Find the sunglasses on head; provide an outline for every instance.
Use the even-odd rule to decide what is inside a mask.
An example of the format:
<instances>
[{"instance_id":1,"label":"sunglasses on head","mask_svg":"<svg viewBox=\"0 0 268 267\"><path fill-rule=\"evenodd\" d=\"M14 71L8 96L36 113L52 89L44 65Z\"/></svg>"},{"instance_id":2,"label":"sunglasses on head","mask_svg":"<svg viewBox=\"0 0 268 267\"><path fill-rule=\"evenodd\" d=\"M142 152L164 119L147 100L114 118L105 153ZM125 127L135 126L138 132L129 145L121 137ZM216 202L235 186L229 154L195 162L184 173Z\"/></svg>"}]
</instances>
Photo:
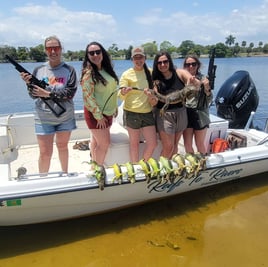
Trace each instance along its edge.
<instances>
[{"instance_id":1,"label":"sunglasses on head","mask_svg":"<svg viewBox=\"0 0 268 267\"><path fill-rule=\"evenodd\" d=\"M158 61L157 64L160 65L164 64L165 65L169 63L169 60L164 60L162 61Z\"/></svg>"},{"instance_id":2,"label":"sunglasses on head","mask_svg":"<svg viewBox=\"0 0 268 267\"><path fill-rule=\"evenodd\" d=\"M101 49L97 50L91 51L88 51L88 53L90 56L94 56L96 53L96 55L100 55L101 53Z\"/></svg>"},{"instance_id":3,"label":"sunglasses on head","mask_svg":"<svg viewBox=\"0 0 268 267\"><path fill-rule=\"evenodd\" d=\"M47 47L45 48L48 53L52 53L54 51L56 53L60 51L61 47L59 46L54 46L50 47Z\"/></svg>"},{"instance_id":4,"label":"sunglasses on head","mask_svg":"<svg viewBox=\"0 0 268 267\"><path fill-rule=\"evenodd\" d=\"M196 67L197 66L197 62L193 62L191 63L185 63L184 66L186 67L190 67L191 66Z\"/></svg>"}]
</instances>

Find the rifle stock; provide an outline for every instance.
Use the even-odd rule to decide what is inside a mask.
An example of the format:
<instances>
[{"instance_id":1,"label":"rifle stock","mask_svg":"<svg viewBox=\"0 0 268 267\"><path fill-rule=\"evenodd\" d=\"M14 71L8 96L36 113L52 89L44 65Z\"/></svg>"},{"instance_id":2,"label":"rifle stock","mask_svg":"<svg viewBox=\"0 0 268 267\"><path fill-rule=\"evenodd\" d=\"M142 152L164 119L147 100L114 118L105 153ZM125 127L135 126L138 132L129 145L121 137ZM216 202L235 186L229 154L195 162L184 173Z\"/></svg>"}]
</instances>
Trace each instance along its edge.
<instances>
[{"instance_id":1,"label":"rifle stock","mask_svg":"<svg viewBox=\"0 0 268 267\"><path fill-rule=\"evenodd\" d=\"M22 66L9 56L7 55L5 55L5 57L11 64L15 66L16 70L21 73L23 72L26 73L30 74L32 76L30 80L30 85L28 86L36 85L44 89L46 89L46 85L47 87L48 85L45 81L41 81L38 79ZM48 107L53 113L56 117L58 117L63 114L66 110L57 100L52 98L48 98L40 97L40 98ZM56 103L60 109L60 111L58 112L52 107L48 101L49 99Z\"/></svg>"},{"instance_id":2,"label":"rifle stock","mask_svg":"<svg viewBox=\"0 0 268 267\"><path fill-rule=\"evenodd\" d=\"M214 88L214 83L216 76L216 71L217 65L214 65L215 53L215 48L213 48L212 51L209 62L207 78L208 78L210 86L210 89L213 90Z\"/></svg>"}]
</instances>

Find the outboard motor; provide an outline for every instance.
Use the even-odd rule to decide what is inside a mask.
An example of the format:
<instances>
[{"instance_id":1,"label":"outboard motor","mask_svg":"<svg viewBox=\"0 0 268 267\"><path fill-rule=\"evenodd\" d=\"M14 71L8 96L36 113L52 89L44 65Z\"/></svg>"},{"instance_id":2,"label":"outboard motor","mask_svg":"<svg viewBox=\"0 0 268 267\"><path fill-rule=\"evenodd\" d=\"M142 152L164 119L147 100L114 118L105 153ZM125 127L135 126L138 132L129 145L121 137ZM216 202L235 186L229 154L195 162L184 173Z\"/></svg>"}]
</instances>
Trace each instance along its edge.
<instances>
[{"instance_id":1,"label":"outboard motor","mask_svg":"<svg viewBox=\"0 0 268 267\"><path fill-rule=\"evenodd\" d=\"M225 119L229 121L229 127L235 129L244 128L252 111L256 111L259 103L259 97L255 85L247 71L240 70L235 72L230 78L225 81L219 90L216 96L215 102L218 116Z\"/></svg>"}]
</instances>

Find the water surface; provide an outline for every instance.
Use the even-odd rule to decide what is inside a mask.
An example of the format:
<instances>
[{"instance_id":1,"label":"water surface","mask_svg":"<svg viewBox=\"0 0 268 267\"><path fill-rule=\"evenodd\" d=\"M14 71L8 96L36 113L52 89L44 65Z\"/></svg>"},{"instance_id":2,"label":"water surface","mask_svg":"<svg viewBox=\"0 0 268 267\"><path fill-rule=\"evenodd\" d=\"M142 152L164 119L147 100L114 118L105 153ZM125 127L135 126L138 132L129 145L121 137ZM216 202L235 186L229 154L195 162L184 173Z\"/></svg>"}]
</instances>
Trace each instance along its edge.
<instances>
[{"instance_id":1,"label":"water surface","mask_svg":"<svg viewBox=\"0 0 268 267\"><path fill-rule=\"evenodd\" d=\"M268 173L249 177L249 178L215 186L210 188L194 191L166 199L110 213L78 219L59 222L35 225L15 227L0 227L0 267L26 266L31 267L59 266L72 267L102 267L119 266L156 267L160 266L209 267L263 267L268 266L267 253L268 227ZM268 84L268 76L264 72L268 63L268 58L241 58L237 59L216 59L217 69L214 95L225 80L237 70L248 70L258 90L260 97L260 104L257 111L257 116L267 116ZM24 85L15 69L9 64L0 64L0 89L2 97L0 108L0 114L9 113L32 111L33 103L28 96ZM115 61L116 70L119 76L127 68L131 66L131 61ZM81 89L79 88L74 100L77 108L82 108L82 102ZM70 62L77 70L80 74L81 62ZM31 71L36 64L28 63L23 66ZM203 72L206 72L208 60L203 58ZM175 60L176 66L181 66L183 60ZM148 61L148 65L152 66L152 61Z\"/></svg>"},{"instance_id":2,"label":"water surface","mask_svg":"<svg viewBox=\"0 0 268 267\"><path fill-rule=\"evenodd\" d=\"M0 242L0 267L29 266L66 266L81 266L85 267L94 266L153 266L217 267L232 266L252 267L257 266L268 266L267 255L268 225L268 185L267 174L236 181L187 193L166 199L110 213L78 219L59 222L27 226L0 228L1 237Z\"/></svg>"}]
</instances>

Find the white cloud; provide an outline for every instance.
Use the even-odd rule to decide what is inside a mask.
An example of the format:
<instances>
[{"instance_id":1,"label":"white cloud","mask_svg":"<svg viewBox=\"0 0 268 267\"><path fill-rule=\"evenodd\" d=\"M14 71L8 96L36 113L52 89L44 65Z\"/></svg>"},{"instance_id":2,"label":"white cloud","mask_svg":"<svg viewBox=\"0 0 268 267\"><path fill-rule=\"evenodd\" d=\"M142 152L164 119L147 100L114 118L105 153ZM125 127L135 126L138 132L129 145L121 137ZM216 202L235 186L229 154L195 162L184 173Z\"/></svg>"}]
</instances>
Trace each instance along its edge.
<instances>
[{"instance_id":1,"label":"white cloud","mask_svg":"<svg viewBox=\"0 0 268 267\"><path fill-rule=\"evenodd\" d=\"M155 36L161 37L160 41L168 40L175 45L179 45L183 40L191 40L198 44L212 44L220 42L225 42L225 38L230 34L236 37L236 42L240 43L245 40L256 43L262 41L268 44L268 1L266 0L262 6L253 8L243 7L245 8L231 10L229 14L221 15L214 13L209 13L202 15L190 15L185 12L177 12L175 11L167 16L164 14L164 10L160 9L154 9L147 11L144 15L139 17L136 21L142 25L147 27L146 30L148 30L148 25L158 25L151 28L150 31Z\"/></svg>"},{"instance_id":2,"label":"white cloud","mask_svg":"<svg viewBox=\"0 0 268 267\"><path fill-rule=\"evenodd\" d=\"M112 16L99 13L89 12L74 12L61 7L54 2L50 5L46 6L34 5L27 5L27 6L14 9L14 15L5 19L2 19L0 26L1 43L13 46L35 46L43 42L46 36L57 35L63 42L67 44L66 50L77 50L84 49L87 43L93 40L104 41L106 36L116 32L116 22Z\"/></svg>"},{"instance_id":3,"label":"white cloud","mask_svg":"<svg viewBox=\"0 0 268 267\"><path fill-rule=\"evenodd\" d=\"M264 0L260 6L252 7L243 7L230 10L229 13L223 14L218 9L217 13L202 13L198 14L184 11L179 7L174 8L170 11L165 8L158 7L144 10L140 8L139 12L129 12L129 17L122 13L122 11L118 11L119 14L106 14L99 12L80 11L68 9L54 2L44 5L37 5L29 4L13 9L11 15L6 16L2 10L0 16L0 45L21 46L25 46L30 47L38 45L44 41L45 37L56 34L62 41L66 50L84 50L88 42L95 40L100 42L107 48L114 43L121 48L127 48L131 45L139 45L148 42L155 41L159 44L166 40L177 46L184 40L191 40L195 43L204 45L225 42L225 38L231 34L236 38L236 42L240 43L245 40L248 42L254 42L256 46L258 42L268 43L268 0ZM194 2L192 6L197 6L198 2Z\"/></svg>"}]
</instances>

